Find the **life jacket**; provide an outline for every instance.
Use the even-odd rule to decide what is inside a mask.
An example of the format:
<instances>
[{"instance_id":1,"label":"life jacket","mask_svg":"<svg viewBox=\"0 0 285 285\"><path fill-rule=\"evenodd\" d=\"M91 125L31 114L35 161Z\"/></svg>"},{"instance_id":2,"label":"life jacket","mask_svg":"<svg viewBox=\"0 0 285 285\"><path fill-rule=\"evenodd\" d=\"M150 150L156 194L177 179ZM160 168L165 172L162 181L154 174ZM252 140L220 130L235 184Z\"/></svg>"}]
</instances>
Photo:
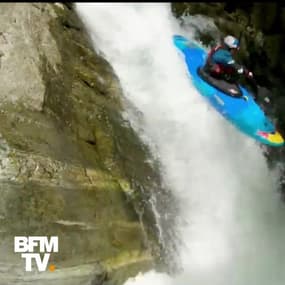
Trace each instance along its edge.
<instances>
[{"instance_id":1,"label":"life jacket","mask_svg":"<svg viewBox=\"0 0 285 285\"><path fill-rule=\"evenodd\" d=\"M224 74L233 74L235 70L233 69L235 68L224 66L226 65L215 63L212 59L212 58L215 52L216 52L220 49L224 49L222 45L218 45L214 47L213 47L208 54L206 62L206 65L210 73L219 75Z\"/></svg>"},{"instance_id":2,"label":"life jacket","mask_svg":"<svg viewBox=\"0 0 285 285\"><path fill-rule=\"evenodd\" d=\"M222 46L220 45L217 46L212 48L208 54L206 63L210 65L213 64L214 64L212 60L212 57L215 52L222 48Z\"/></svg>"}]
</instances>

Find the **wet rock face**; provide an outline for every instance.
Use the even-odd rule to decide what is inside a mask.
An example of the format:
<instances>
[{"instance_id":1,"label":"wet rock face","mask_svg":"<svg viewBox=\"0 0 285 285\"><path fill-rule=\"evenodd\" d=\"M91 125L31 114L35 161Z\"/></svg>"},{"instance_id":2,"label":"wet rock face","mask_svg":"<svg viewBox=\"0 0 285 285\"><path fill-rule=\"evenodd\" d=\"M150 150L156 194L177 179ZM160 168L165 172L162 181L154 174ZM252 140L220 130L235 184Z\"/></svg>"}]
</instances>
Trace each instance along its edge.
<instances>
[{"instance_id":1,"label":"wet rock face","mask_svg":"<svg viewBox=\"0 0 285 285\"><path fill-rule=\"evenodd\" d=\"M0 284L21 284L25 281L31 284L50 284L51 277L53 284L121 284L124 279L153 265L155 259L156 235L153 227L149 226L153 221L153 216L145 204L136 203L142 199L140 189L147 192L160 187L160 180L153 166L147 162L149 154L127 122L119 115L122 109L120 85L109 64L93 50L83 27L71 5L56 3L31 4L11 3L2 3L0 11L0 79L0 187L1 191L0 210ZM24 273L24 266L19 254L13 254L14 235L54 235L59 237L59 253L51 255L51 262L57 266L55 272L33 273ZM138 209L141 215L136 214Z\"/></svg>"}]
</instances>

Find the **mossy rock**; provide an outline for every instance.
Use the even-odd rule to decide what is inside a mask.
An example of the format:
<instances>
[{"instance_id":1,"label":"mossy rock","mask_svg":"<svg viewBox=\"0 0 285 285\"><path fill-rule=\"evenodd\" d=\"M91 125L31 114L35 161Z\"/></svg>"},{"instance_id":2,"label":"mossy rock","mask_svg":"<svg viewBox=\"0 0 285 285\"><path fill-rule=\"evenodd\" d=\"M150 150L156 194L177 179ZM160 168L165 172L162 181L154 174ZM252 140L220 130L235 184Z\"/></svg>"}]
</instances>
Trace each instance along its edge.
<instances>
[{"instance_id":1,"label":"mossy rock","mask_svg":"<svg viewBox=\"0 0 285 285\"><path fill-rule=\"evenodd\" d=\"M68 278L65 274L75 269L79 282L83 283L80 273L91 276L93 272L84 269L87 265L92 266L98 263L102 265L101 274L112 275L113 271L120 271L121 282L143 268L153 266L159 260L160 248L154 214L149 201L153 192L163 192L164 188L160 180L159 167L154 163L150 163L151 153L122 115L123 106L121 100L123 96L119 81L110 64L93 50L90 39L73 8L59 3L31 4L25 5L25 13L20 3L6 4L2 12L6 16L0 18L9 28L9 37L14 40L13 48L23 43L21 35L25 33L27 43L31 44L30 53L20 58L19 67L29 63L37 73L37 78L29 78L32 83L40 82L42 88L37 89L38 93L31 91L28 98L39 97L39 109L34 109L32 104L19 103L14 97L21 98L22 89L18 88L6 96L7 102L2 102L0 116L1 148L0 146L2 195L0 205L0 231L1 235L0 250L0 263L9 262L9 272L1 268L0 279L6 281L2 277L2 272L12 280L20 280L24 271L11 271L21 260L12 255L13 234L59 235L60 239L60 254L52 257L60 267L58 280L55 276L52 284L64 284L63 277ZM15 17L25 23L20 30L8 22ZM13 74L13 70L1 69L4 75ZM30 80L22 81L29 87ZM17 54L23 51L18 48L18 52L12 51ZM8 67L13 63L13 56ZM3 88L2 94L8 93Z\"/></svg>"},{"instance_id":2,"label":"mossy rock","mask_svg":"<svg viewBox=\"0 0 285 285\"><path fill-rule=\"evenodd\" d=\"M281 30L284 34L285 32L285 7L281 7L280 10L280 22Z\"/></svg>"},{"instance_id":3,"label":"mossy rock","mask_svg":"<svg viewBox=\"0 0 285 285\"><path fill-rule=\"evenodd\" d=\"M278 10L277 3L254 3L252 11L251 20L253 26L260 30L265 31L263 32L268 33L272 31L276 21L277 17Z\"/></svg>"},{"instance_id":4,"label":"mossy rock","mask_svg":"<svg viewBox=\"0 0 285 285\"><path fill-rule=\"evenodd\" d=\"M179 17L183 15L194 15L199 14L211 16L219 15L224 14L224 8L225 4L223 3L205 3L201 2L195 3L181 2L183 3L172 3L172 10L176 17Z\"/></svg>"},{"instance_id":5,"label":"mossy rock","mask_svg":"<svg viewBox=\"0 0 285 285\"><path fill-rule=\"evenodd\" d=\"M282 35L267 35L263 38L265 39L264 49L266 52L268 56L269 60L270 68L275 69L280 65L280 56L282 49L282 44L284 40Z\"/></svg>"}]
</instances>

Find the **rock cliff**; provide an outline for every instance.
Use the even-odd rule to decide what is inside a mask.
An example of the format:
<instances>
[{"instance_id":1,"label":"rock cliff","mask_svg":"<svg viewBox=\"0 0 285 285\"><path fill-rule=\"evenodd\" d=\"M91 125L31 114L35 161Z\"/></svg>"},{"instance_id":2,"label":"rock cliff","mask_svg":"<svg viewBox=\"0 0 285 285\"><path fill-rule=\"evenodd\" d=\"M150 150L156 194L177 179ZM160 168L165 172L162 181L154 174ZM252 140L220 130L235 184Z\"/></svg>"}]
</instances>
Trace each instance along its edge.
<instances>
[{"instance_id":1,"label":"rock cliff","mask_svg":"<svg viewBox=\"0 0 285 285\"><path fill-rule=\"evenodd\" d=\"M0 187L1 191L0 210L0 285L15 284L48 284L52 281L54 285L101 284L121 284L126 278L154 265L159 252L154 217L147 203L150 192L162 188L157 169L149 162L150 154L128 123L121 115L123 108L120 84L111 67L100 55L95 53L82 24L70 4L52 3L0 3L0 9L0 79ZM13 254L14 235L55 235L59 237L59 252L51 255L50 263L56 264L55 272L25 273L23 262L19 254Z\"/></svg>"}]
</instances>

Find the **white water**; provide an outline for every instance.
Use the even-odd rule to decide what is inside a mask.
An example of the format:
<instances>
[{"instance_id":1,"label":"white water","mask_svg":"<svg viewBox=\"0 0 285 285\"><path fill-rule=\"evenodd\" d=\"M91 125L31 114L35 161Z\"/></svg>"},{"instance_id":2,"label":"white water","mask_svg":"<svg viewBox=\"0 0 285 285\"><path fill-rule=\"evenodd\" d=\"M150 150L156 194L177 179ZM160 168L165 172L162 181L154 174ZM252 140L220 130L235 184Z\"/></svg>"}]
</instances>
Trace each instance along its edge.
<instances>
[{"instance_id":1,"label":"white water","mask_svg":"<svg viewBox=\"0 0 285 285\"><path fill-rule=\"evenodd\" d=\"M119 77L126 96L141 112L143 117L138 120L130 111L127 115L133 124L140 129L162 163L164 179L180 202L180 218L183 222L176 225L182 243L177 254L183 270L174 277L152 271L127 281L125 285L145 285L149 284L178 285L192 284L205 285L285 285L285 210L277 194L277 174L269 171L260 149L252 139L246 137L237 131L207 105L195 90L187 76L185 66L172 43L171 36L176 33L184 34L171 14L169 4L145 4L77 3L77 9L90 31L97 49L103 51Z\"/></svg>"}]
</instances>

